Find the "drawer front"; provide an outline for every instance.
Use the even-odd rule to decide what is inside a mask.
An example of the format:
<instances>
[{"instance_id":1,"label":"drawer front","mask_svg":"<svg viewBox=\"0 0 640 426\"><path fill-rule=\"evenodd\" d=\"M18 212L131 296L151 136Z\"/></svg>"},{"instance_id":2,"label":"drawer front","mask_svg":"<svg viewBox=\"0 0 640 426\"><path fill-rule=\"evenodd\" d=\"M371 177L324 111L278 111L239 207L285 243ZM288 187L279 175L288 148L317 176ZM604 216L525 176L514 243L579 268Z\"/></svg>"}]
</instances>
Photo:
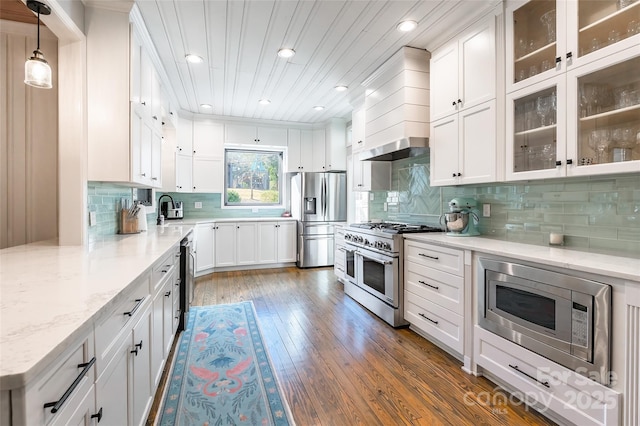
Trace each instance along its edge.
<instances>
[{"instance_id":1,"label":"drawer front","mask_svg":"<svg viewBox=\"0 0 640 426\"><path fill-rule=\"evenodd\" d=\"M543 413L548 409L572 423L583 425L619 425L621 401L620 394L600 384L552 362L517 345L476 326L474 330L474 359L483 368L516 389L516 393L532 404L538 404Z\"/></svg>"},{"instance_id":2,"label":"drawer front","mask_svg":"<svg viewBox=\"0 0 640 426\"><path fill-rule=\"evenodd\" d=\"M15 413L14 419L19 423L30 424L48 424L60 418L65 418L76 409L79 401L83 399L92 388L95 377L95 359L93 355L93 332L89 337L69 350L43 373L44 377L32 386L27 388L24 422L19 421L20 413ZM72 391L67 397L63 397L68 390Z\"/></svg>"},{"instance_id":3,"label":"drawer front","mask_svg":"<svg viewBox=\"0 0 640 426\"><path fill-rule=\"evenodd\" d=\"M133 290L129 292L124 301L118 304L115 309L95 327L96 351L96 373L98 377L104 368L106 363L113 354L118 340L118 335L123 329L132 327L137 314L141 313L146 305L150 303L149 290L149 275L139 281L133 285Z\"/></svg>"},{"instance_id":4,"label":"drawer front","mask_svg":"<svg viewBox=\"0 0 640 426\"><path fill-rule=\"evenodd\" d=\"M463 251L448 248L444 247L407 240L405 243L405 261L417 263L431 268L459 276L463 276L464 270L464 255Z\"/></svg>"},{"instance_id":5,"label":"drawer front","mask_svg":"<svg viewBox=\"0 0 640 426\"><path fill-rule=\"evenodd\" d=\"M454 313L405 290L405 319L414 326L448 346L459 354L463 352L463 317Z\"/></svg>"},{"instance_id":6,"label":"drawer front","mask_svg":"<svg viewBox=\"0 0 640 426\"><path fill-rule=\"evenodd\" d=\"M169 254L165 255L161 260L156 263L152 269L152 275L151 279L155 290L161 285L163 279L169 274L175 270L179 269L179 252L177 253L177 257L172 249Z\"/></svg>"},{"instance_id":7,"label":"drawer front","mask_svg":"<svg viewBox=\"0 0 640 426\"><path fill-rule=\"evenodd\" d=\"M448 280L445 276L443 280L437 280L427 276L419 274L414 271L416 264L410 263L407 267L405 274L405 290L432 302L459 315L463 315L464 311L463 294L463 278L461 277L448 274Z\"/></svg>"}]
</instances>

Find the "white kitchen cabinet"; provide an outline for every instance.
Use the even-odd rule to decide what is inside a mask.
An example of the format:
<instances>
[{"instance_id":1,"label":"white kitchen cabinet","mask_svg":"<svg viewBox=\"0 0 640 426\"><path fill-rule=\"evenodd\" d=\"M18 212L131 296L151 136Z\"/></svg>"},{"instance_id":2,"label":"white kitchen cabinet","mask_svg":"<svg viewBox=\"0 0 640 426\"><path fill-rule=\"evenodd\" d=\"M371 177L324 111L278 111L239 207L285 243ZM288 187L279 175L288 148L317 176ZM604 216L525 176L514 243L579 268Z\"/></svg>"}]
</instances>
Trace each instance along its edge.
<instances>
[{"instance_id":1,"label":"white kitchen cabinet","mask_svg":"<svg viewBox=\"0 0 640 426\"><path fill-rule=\"evenodd\" d=\"M151 343L150 338L151 316L151 309L147 308L137 323L132 330L132 339L130 343L131 381L130 400L131 424L138 425L143 424L150 409L153 398L152 385L151 366Z\"/></svg>"},{"instance_id":2,"label":"white kitchen cabinet","mask_svg":"<svg viewBox=\"0 0 640 426\"><path fill-rule=\"evenodd\" d=\"M444 118L431 124L430 155L431 173L430 182L431 186L466 184L489 182L495 181L497 172L496 149L496 101L492 100L475 106Z\"/></svg>"},{"instance_id":3,"label":"white kitchen cabinet","mask_svg":"<svg viewBox=\"0 0 640 426\"><path fill-rule=\"evenodd\" d=\"M483 370L487 372L508 390L520 395L526 395L527 404L536 404L545 408L549 414L567 424L602 426L606 425L615 426L622 424L622 395L613 390L549 360L480 327L475 325L473 332L474 336L474 360Z\"/></svg>"},{"instance_id":4,"label":"white kitchen cabinet","mask_svg":"<svg viewBox=\"0 0 640 426\"><path fill-rule=\"evenodd\" d=\"M121 339L120 344L116 349L114 356L107 365L103 373L96 381L96 409L103 414L99 425L116 426L120 426L129 424L128 408L128 391L127 387L128 379L129 359L131 347L131 333L129 330L128 338Z\"/></svg>"},{"instance_id":5,"label":"white kitchen cabinet","mask_svg":"<svg viewBox=\"0 0 640 426\"><path fill-rule=\"evenodd\" d=\"M257 223L253 222L238 222L236 225L236 265L251 265L257 263L257 244L258 240L257 235Z\"/></svg>"},{"instance_id":6,"label":"white kitchen cabinet","mask_svg":"<svg viewBox=\"0 0 640 426\"><path fill-rule=\"evenodd\" d=\"M295 172L312 171L313 161L311 150L313 139L313 132L310 130L292 129L288 129L288 143L286 172Z\"/></svg>"},{"instance_id":7,"label":"white kitchen cabinet","mask_svg":"<svg viewBox=\"0 0 640 426\"><path fill-rule=\"evenodd\" d=\"M193 122L193 154L194 158L199 157L223 157L224 153L224 124L220 122L210 121L201 121L197 120Z\"/></svg>"},{"instance_id":8,"label":"white kitchen cabinet","mask_svg":"<svg viewBox=\"0 0 640 426\"><path fill-rule=\"evenodd\" d=\"M366 191L387 190L391 190L391 162L383 161L360 161L357 153L352 156L352 189L355 191Z\"/></svg>"},{"instance_id":9,"label":"white kitchen cabinet","mask_svg":"<svg viewBox=\"0 0 640 426\"><path fill-rule=\"evenodd\" d=\"M85 29L87 40L87 73L93 77L87 81L87 95L88 179L92 181L113 182L155 187L161 187L160 165L161 145L153 143L154 138L161 137L162 127L159 118L159 82L148 55L139 42L127 13L88 6L85 15ZM109 81L109 90L104 89L105 81Z\"/></svg>"},{"instance_id":10,"label":"white kitchen cabinet","mask_svg":"<svg viewBox=\"0 0 640 426\"><path fill-rule=\"evenodd\" d=\"M59 412L48 426L84 425L89 425L100 417L100 413L95 410L95 390L92 384L88 392L84 393L79 392L71 396L68 401L69 408ZM2 423L3 425L10 423Z\"/></svg>"},{"instance_id":11,"label":"white kitchen cabinet","mask_svg":"<svg viewBox=\"0 0 640 426\"><path fill-rule=\"evenodd\" d=\"M496 98L496 52L495 17L491 15L462 35L456 40L433 52L430 64L431 81L430 92L430 109L432 122L466 109Z\"/></svg>"},{"instance_id":12,"label":"white kitchen cabinet","mask_svg":"<svg viewBox=\"0 0 640 426\"><path fill-rule=\"evenodd\" d=\"M311 147L312 167L312 172L322 172L327 171L326 156L326 141L325 128L319 129L312 129L312 143Z\"/></svg>"},{"instance_id":13,"label":"white kitchen cabinet","mask_svg":"<svg viewBox=\"0 0 640 426\"><path fill-rule=\"evenodd\" d=\"M338 170L342 171L346 170L346 123L344 119L338 118L333 118L328 121L324 131L324 163L322 171L327 171Z\"/></svg>"},{"instance_id":14,"label":"white kitchen cabinet","mask_svg":"<svg viewBox=\"0 0 640 426\"><path fill-rule=\"evenodd\" d=\"M365 148L365 134L366 118L365 113L364 100L355 107L352 113L352 153L358 152Z\"/></svg>"},{"instance_id":15,"label":"white kitchen cabinet","mask_svg":"<svg viewBox=\"0 0 640 426\"><path fill-rule=\"evenodd\" d=\"M509 1L506 8L506 68L507 92L519 90L529 85L538 83L589 63L633 48L637 49L640 42L640 33L632 27L640 17L640 6L637 2L595 1L581 0L568 2L562 1Z\"/></svg>"},{"instance_id":16,"label":"white kitchen cabinet","mask_svg":"<svg viewBox=\"0 0 640 426\"><path fill-rule=\"evenodd\" d=\"M434 338L436 343L443 344L450 350L462 358L464 350L464 314L464 253L460 250L419 242L406 240L405 245L405 269L404 273L405 287L405 319L410 322L412 328L428 338Z\"/></svg>"},{"instance_id":17,"label":"white kitchen cabinet","mask_svg":"<svg viewBox=\"0 0 640 426\"><path fill-rule=\"evenodd\" d=\"M262 264L296 262L297 249L296 228L297 225L295 221L271 221L269 222L257 222L258 236L258 254L257 263Z\"/></svg>"},{"instance_id":18,"label":"white kitchen cabinet","mask_svg":"<svg viewBox=\"0 0 640 426\"><path fill-rule=\"evenodd\" d=\"M334 273L336 277L340 282L344 283L347 278L346 275L346 264L345 241L344 237L345 231L342 226L334 226Z\"/></svg>"},{"instance_id":19,"label":"white kitchen cabinet","mask_svg":"<svg viewBox=\"0 0 640 426\"><path fill-rule=\"evenodd\" d=\"M211 269L215 266L216 257L215 256L215 247L214 243L215 239L215 230L216 224L212 223L197 224L194 231L195 235L196 246L195 265L195 272L198 273Z\"/></svg>"},{"instance_id":20,"label":"white kitchen cabinet","mask_svg":"<svg viewBox=\"0 0 640 426\"><path fill-rule=\"evenodd\" d=\"M186 119L179 116L178 121L178 126L176 130L176 139L177 152L182 155L192 155L193 147L193 141L194 125L193 120Z\"/></svg>"},{"instance_id":21,"label":"white kitchen cabinet","mask_svg":"<svg viewBox=\"0 0 640 426\"><path fill-rule=\"evenodd\" d=\"M194 157L193 158L192 174L193 178L192 187L192 192L199 193L220 193L224 192L224 174L224 162L222 157L211 158L205 157Z\"/></svg>"},{"instance_id":22,"label":"white kitchen cabinet","mask_svg":"<svg viewBox=\"0 0 640 426\"><path fill-rule=\"evenodd\" d=\"M175 171L176 179L175 192L193 192L193 160L191 155L183 155L175 154Z\"/></svg>"},{"instance_id":23,"label":"white kitchen cabinet","mask_svg":"<svg viewBox=\"0 0 640 426\"><path fill-rule=\"evenodd\" d=\"M258 126L247 124L231 123L227 123L225 127L225 143L229 144L246 145L271 146L287 146L287 129L283 127L270 127Z\"/></svg>"},{"instance_id":24,"label":"white kitchen cabinet","mask_svg":"<svg viewBox=\"0 0 640 426\"><path fill-rule=\"evenodd\" d=\"M434 186L496 182L498 172L497 153L498 144L496 86L496 16L492 13L452 42L435 51L431 59L431 86L430 161L431 167L430 184Z\"/></svg>"},{"instance_id":25,"label":"white kitchen cabinet","mask_svg":"<svg viewBox=\"0 0 640 426\"><path fill-rule=\"evenodd\" d=\"M230 223L222 222L215 224L214 250L215 254L215 267L221 267L234 266L236 263L236 223Z\"/></svg>"}]
</instances>

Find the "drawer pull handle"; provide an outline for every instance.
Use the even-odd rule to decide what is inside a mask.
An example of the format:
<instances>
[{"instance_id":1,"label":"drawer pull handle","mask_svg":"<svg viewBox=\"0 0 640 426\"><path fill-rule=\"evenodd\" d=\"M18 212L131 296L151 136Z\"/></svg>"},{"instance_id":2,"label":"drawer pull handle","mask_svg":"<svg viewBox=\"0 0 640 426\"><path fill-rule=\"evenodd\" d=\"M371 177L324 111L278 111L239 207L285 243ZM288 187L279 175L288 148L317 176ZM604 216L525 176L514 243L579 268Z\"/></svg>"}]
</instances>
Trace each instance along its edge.
<instances>
[{"instance_id":1,"label":"drawer pull handle","mask_svg":"<svg viewBox=\"0 0 640 426\"><path fill-rule=\"evenodd\" d=\"M138 355L138 351L142 349L143 343L142 339L139 344L135 344L134 347L136 348L130 351L130 352L135 354L136 357Z\"/></svg>"},{"instance_id":2,"label":"drawer pull handle","mask_svg":"<svg viewBox=\"0 0 640 426\"><path fill-rule=\"evenodd\" d=\"M164 268L166 269L162 269L161 272L163 273L167 273L170 268L171 270L171 265L165 265Z\"/></svg>"},{"instance_id":3,"label":"drawer pull handle","mask_svg":"<svg viewBox=\"0 0 640 426\"><path fill-rule=\"evenodd\" d=\"M136 304L131 311L127 312L124 312L123 315L127 315L130 317L132 316L142 303L144 299L145 298L141 298L139 299L135 299L135 300L137 303Z\"/></svg>"},{"instance_id":4,"label":"drawer pull handle","mask_svg":"<svg viewBox=\"0 0 640 426\"><path fill-rule=\"evenodd\" d=\"M91 418L97 418L98 424L101 421L103 408L101 407L98 412L99 413L93 414L89 417Z\"/></svg>"},{"instance_id":5,"label":"drawer pull handle","mask_svg":"<svg viewBox=\"0 0 640 426\"><path fill-rule=\"evenodd\" d=\"M427 286L436 290L439 290L439 286L435 286L423 281L419 280L418 282L422 284Z\"/></svg>"},{"instance_id":6,"label":"drawer pull handle","mask_svg":"<svg viewBox=\"0 0 640 426\"><path fill-rule=\"evenodd\" d=\"M437 260L440 258L436 256L431 256L423 253L419 253L419 257L420 256L428 258L435 260Z\"/></svg>"},{"instance_id":7,"label":"drawer pull handle","mask_svg":"<svg viewBox=\"0 0 640 426\"><path fill-rule=\"evenodd\" d=\"M509 364L509 367L540 384L548 388L550 388L548 381L542 382L538 380L538 379L527 373L519 369L517 365L513 365Z\"/></svg>"},{"instance_id":8,"label":"drawer pull handle","mask_svg":"<svg viewBox=\"0 0 640 426\"><path fill-rule=\"evenodd\" d=\"M58 401L54 402L45 403L44 408L52 407L51 413L54 414L59 411L62 406L66 401L71 394L79 384L83 378L88 372L90 368L94 365L96 359L94 356L90 361L86 363L78 364L78 368L84 368L74 381L69 387Z\"/></svg>"},{"instance_id":9,"label":"drawer pull handle","mask_svg":"<svg viewBox=\"0 0 640 426\"><path fill-rule=\"evenodd\" d=\"M422 313L419 313L419 317L420 316L437 325L438 323L438 321L433 320L428 317Z\"/></svg>"},{"instance_id":10,"label":"drawer pull handle","mask_svg":"<svg viewBox=\"0 0 640 426\"><path fill-rule=\"evenodd\" d=\"M171 295L171 291L166 291L168 292L165 292L164 296L167 297L169 297Z\"/></svg>"}]
</instances>

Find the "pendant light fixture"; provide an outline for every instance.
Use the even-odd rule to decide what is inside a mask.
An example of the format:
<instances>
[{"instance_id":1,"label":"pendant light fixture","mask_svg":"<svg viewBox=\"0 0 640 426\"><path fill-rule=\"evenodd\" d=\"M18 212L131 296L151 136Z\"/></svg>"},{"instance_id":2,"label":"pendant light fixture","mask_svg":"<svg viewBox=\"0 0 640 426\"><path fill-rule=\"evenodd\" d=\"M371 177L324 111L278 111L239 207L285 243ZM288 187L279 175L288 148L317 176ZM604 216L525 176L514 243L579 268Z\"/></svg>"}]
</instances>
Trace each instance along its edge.
<instances>
[{"instance_id":1,"label":"pendant light fixture","mask_svg":"<svg viewBox=\"0 0 640 426\"><path fill-rule=\"evenodd\" d=\"M49 15L51 11L50 7L45 4L35 0L28 0L27 5L32 11L36 12L38 17L37 38L37 48L33 52L33 56L28 59L25 64L25 78L24 83L31 86L39 88L52 88L52 74L51 69L40 49L40 15Z\"/></svg>"}]
</instances>

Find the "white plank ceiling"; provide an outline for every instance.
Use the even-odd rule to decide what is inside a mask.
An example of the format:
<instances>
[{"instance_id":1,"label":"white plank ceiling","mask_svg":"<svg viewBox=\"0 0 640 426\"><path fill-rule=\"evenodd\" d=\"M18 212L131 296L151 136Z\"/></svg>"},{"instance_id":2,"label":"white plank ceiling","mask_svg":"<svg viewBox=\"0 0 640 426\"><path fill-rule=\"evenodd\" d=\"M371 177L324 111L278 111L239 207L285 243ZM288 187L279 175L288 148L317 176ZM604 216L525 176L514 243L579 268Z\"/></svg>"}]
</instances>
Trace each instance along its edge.
<instances>
[{"instance_id":1,"label":"white plank ceiling","mask_svg":"<svg viewBox=\"0 0 640 426\"><path fill-rule=\"evenodd\" d=\"M312 123L324 121L332 117L349 117L355 99L364 92L360 83L403 45L429 49L436 46L496 4L496 0L387 0L383 1L351 0L270 0L135 0L139 9L180 109L196 113L259 119ZM399 32L395 26L404 19L418 21L418 29L408 33ZM297 53L287 60L277 56L277 50L283 47L293 48ZM202 64L186 63L185 56L188 52L205 58ZM346 92L338 92L333 88L338 85L349 86ZM257 101L264 98L271 100L271 105L260 105ZM203 109L200 104L211 104L213 109ZM326 107L321 112L312 108L318 105Z\"/></svg>"}]
</instances>

